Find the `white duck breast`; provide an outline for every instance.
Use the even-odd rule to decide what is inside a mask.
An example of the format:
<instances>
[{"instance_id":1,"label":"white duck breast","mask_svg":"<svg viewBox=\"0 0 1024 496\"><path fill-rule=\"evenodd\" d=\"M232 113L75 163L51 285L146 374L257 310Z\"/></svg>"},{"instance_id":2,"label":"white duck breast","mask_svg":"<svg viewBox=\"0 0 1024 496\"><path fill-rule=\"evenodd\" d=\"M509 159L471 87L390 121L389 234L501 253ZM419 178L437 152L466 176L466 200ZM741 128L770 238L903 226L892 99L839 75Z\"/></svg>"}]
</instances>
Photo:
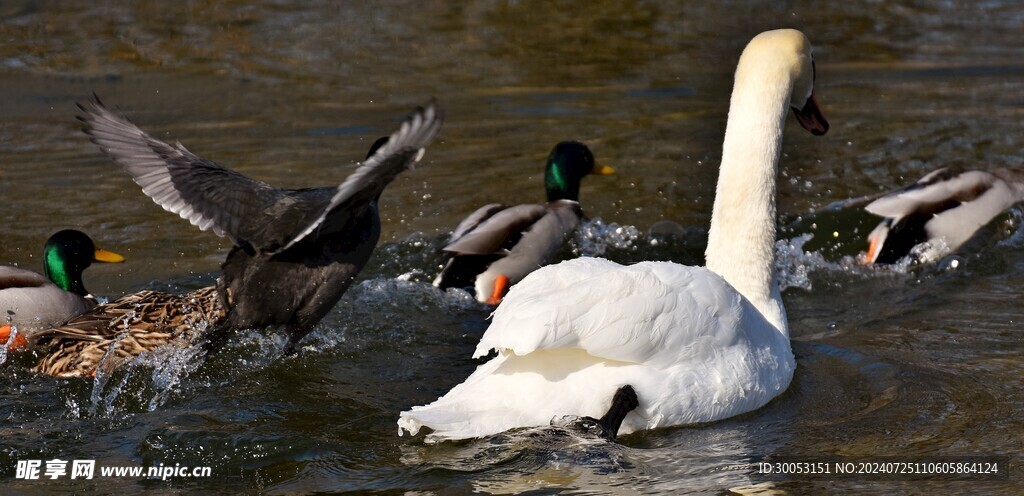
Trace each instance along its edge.
<instances>
[{"instance_id":1,"label":"white duck breast","mask_svg":"<svg viewBox=\"0 0 1024 496\"><path fill-rule=\"evenodd\" d=\"M431 404L400 413L399 428L415 434L424 426L432 430L427 441L486 436L517 427L544 426L560 415L599 416L606 411L620 385L633 387L640 405L625 416L619 432L718 420L757 409L787 389L796 367L781 299L773 280L775 229L775 180L786 108L792 105L802 125L818 135L828 128L813 98L813 70L809 43L800 31L780 30L758 34L744 51L737 70L708 244L708 268L689 267L667 262L644 262L629 267L599 259L582 258L537 270L511 289L475 351L477 357L498 349L498 356L479 367L468 379Z\"/></svg>"},{"instance_id":2,"label":"white duck breast","mask_svg":"<svg viewBox=\"0 0 1024 496\"><path fill-rule=\"evenodd\" d=\"M957 249L992 219L1013 205L1024 200L1024 175L1017 171L999 169L991 171L964 171L959 169L943 168L930 173L913 185L881 196L864 207L870 213L886 218L869 236L871 245L866 262L892 263L905 256L916 244L929 243L919 254L920 262L934 261Z\"/></svg>"}]
</instances>

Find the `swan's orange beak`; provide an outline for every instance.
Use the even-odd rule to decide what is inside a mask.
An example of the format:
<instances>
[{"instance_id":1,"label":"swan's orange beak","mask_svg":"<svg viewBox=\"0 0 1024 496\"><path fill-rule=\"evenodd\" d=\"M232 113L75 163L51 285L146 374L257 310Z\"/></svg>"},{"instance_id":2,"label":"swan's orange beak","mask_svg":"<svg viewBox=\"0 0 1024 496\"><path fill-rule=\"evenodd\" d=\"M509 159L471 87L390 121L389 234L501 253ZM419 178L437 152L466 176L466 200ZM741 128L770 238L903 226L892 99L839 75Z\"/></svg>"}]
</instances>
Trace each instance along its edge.
<instances>
[{"instance_id":1,"label":"swan's orange beak","mask_svg":"<svg viewBox=\"0 0 1024 496\"><path fill-rule=\"evenodd\" d=\"M509 285L509 278L503 274L499 274L495 280L492 294L490 296L485 303L492 306L497 306L501 302L506 291Z\"/></svg>"},{"instance_id":2,"label":"swan's orange beak","mask_svg":"<svg viewBox=\"0 0 1024 496\"><path fill-rule=\"evenodd\" d=\"M0 343L6 344L9 340L11 341L8 346L8 350L13 351L28 347L28 343L22 334L15 331L14 339L11 340L12 327L9 325L0 326Z\"/></svg>"},{"instance_id":3,"label":"swan's orange beak","mask_svg":"<svg viewBox=\"0 0 1024 496\"><path fill-rule=\"evenodd\" d=\"M817 103L814 90L812 89L811 93L806 102L803 108L799 109L794 108L794 114L802 126L813 134L818 136L823 135L829 130L829 124Z\"/></svg>"}]
</instances>

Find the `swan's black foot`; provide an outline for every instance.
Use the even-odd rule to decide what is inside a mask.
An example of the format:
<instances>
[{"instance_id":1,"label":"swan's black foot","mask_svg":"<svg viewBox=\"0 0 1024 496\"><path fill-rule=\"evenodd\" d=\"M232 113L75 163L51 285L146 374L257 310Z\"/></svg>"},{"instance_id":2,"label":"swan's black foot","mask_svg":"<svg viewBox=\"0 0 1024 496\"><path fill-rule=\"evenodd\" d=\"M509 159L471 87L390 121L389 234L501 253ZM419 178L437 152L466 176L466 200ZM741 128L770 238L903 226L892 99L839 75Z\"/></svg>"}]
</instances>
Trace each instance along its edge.
<instances>
[{"instance_id":1,"label":"swan's black foot","mask_svg":"<svg viewBox=\"0 0 1024 496\"><path fill-rule=\"evenodd\" d=\"M581 417L572 422L570 426L586 434L598 436L609 440L614 441L621 424L628 413L639 406L638 398L634 389L629 384L619 388L613 397L611 406L605 415L600 419L595 419L591 417Z\"/></svg>"},{"instance_id":2,"label":"swan's black foot","mask_svg":"<svg viewBox=\"0 0 1024 496\"><path fill-rule=\"evenodd\" d=\"M639 406L638 398L634 389L630 385L626 385L619 388L613 397L611 406L608 411L598 422L609 434L609 438L613 441L623 421L627 414Z\"/></svg>"}]
</instances>

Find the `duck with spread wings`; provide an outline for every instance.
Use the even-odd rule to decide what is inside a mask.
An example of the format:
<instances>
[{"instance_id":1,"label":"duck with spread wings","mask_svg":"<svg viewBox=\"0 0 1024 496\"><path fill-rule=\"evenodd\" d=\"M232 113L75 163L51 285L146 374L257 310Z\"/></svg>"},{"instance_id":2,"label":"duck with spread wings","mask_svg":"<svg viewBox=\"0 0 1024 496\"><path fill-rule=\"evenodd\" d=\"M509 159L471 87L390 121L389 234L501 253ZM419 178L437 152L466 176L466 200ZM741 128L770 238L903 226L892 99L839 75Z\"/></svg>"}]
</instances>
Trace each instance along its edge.
<instances>
[{"instance_id":1,"label":"duck with spread wings","mask_svg":"<svg viewBox=\"0 0 1024 496\"><path fill-rule=\"evenodd\" d=\"M377 205L384 188L402 171L413 168L439 131L444 117L434 102L413 112L394 134L375 143L367 159L338 186L297 189L276 188L193 154L180 144L170 145L149 135L126 118L107 109L98 99L79 106L86 114L78 118L85 124L84 132L115 162L119 164L155 203L200 227L230 239L233 245L222 267L222 275L217 282L217 293L226 312L209 337L216 348L231 330L283 325L289 336L288 353L331 310L368 260L380 236L380 218Z\"/></svg>"}]
</instances>

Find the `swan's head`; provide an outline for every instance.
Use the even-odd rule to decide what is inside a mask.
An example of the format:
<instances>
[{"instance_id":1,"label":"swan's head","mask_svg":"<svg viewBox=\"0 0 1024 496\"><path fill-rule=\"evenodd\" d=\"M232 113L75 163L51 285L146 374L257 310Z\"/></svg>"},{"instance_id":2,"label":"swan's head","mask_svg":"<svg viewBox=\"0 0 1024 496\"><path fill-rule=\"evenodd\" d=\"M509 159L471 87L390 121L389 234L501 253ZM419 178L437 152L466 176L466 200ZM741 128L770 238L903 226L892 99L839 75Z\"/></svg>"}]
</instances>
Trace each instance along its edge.
<instances>
[{"instance_id":1,"label":"swan's head","mask_svg":"<svg viewBox=\"0 0 1024 496\"><path fill-rule=\"evenodd\" d=\"M747 74L753 79L763 79L764 74L774 73L787 75L792 83L790 106L801 125L815 135L824 135L830 126L817 104L814 91L815 69L810 42L802 32L792 29L780 29L761 33L753 38L742 54L737 71L737 79Z\"/></svg>"}]
</instances>

